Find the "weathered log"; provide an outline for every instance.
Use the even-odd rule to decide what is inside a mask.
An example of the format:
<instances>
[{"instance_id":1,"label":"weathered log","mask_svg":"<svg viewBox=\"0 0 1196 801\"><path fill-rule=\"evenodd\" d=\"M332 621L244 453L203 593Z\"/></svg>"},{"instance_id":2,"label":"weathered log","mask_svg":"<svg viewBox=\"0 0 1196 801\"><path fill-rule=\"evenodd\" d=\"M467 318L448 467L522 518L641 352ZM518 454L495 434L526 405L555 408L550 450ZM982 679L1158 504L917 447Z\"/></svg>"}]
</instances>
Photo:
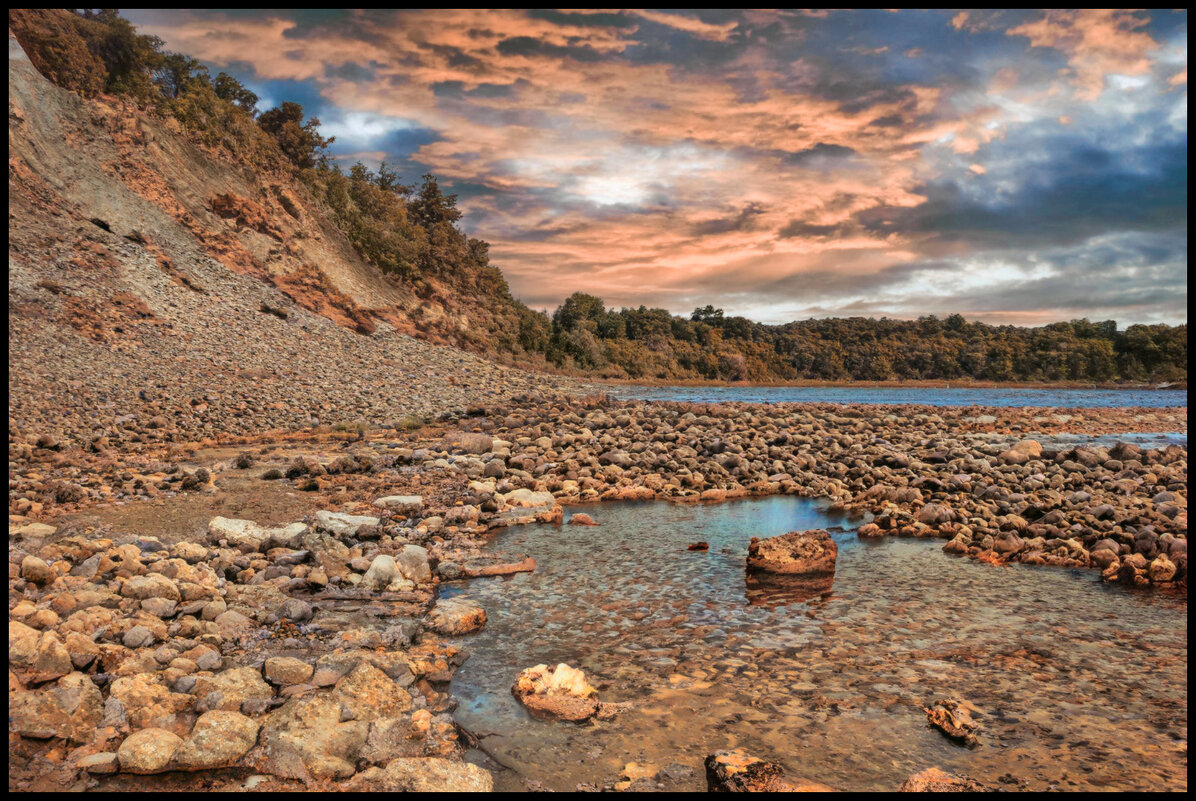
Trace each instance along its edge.
<instances>
[{"instance_id":1,"label":"weathered log","mask_svg":"<svg viewBox=\"0 0 1196 801\"><path fill-rule=\"evenodd\" d=\"M478 568L463 567L461 575L465 578L471 578L513 574L523 572L533 572L536 567L536 559L529 557L519 562L503 564L490 565Z\"/></svg>"}]
</instances>

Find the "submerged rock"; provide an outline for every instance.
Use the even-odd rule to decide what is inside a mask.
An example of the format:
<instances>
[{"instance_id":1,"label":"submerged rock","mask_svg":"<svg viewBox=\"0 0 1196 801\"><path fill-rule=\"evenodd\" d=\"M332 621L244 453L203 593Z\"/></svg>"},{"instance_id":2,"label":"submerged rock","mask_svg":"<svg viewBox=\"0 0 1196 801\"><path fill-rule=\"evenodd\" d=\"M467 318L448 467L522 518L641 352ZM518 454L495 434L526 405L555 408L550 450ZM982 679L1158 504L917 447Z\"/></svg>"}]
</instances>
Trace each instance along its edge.
<instances>
[{"instance_id":1,"label":"submerged rock","mask_svg":"<svg viewBox=\"0 0 1196 801\"><path fill-rule=\"evenodd\" d=\"M937 768L932 767L909 777L898 787L898 792L986 792L992 789L966 776L947 773Z\"/></svg>"},{"instance_id":2,"label":"submerged rock","mask_svg":"<svg viewBox=\"0 0 1196 801\"><path fill-rule=\"evenodd\" d=\"M976 734L982 729L971 717L972 706L952 698L936 701L934 707L925 709L929 724L939 729L952 740L969 748L975 748L981 744Z\"/></svg>"},{"instance_id":3,"label":"submerged rock","mask_svg":"<svg viewBox=\"0 0 1196 801\"><path fill-rule=\"evenodd\" d=\"M705 764L709 792L828 792L834 790L829 786L802 779L787 779L784 770L780 765L751 756L740 750L717 752L706 757Z\"/></svg>"}]
</instances>

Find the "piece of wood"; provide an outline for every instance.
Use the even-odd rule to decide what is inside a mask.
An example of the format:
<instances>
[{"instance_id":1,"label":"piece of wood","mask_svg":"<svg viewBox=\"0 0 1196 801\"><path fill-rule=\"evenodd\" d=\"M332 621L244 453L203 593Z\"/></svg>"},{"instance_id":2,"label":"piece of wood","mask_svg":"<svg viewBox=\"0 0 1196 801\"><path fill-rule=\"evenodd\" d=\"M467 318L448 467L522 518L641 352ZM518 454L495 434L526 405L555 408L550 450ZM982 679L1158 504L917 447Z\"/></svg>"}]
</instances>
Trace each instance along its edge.
<instances>
[{"instance_id":1,"label":"piece of wood","mask_svg":"<svg viewBox=\"0 0 1196 801\"><path fill-rule=\"evenodd\" d=\"M534 572L537 563L534 558L529 557L519 562L484 566L480 568L462 568L462 577L471 578L502 575L506 575L523 572Z\"/></svg>"}]
</instances>

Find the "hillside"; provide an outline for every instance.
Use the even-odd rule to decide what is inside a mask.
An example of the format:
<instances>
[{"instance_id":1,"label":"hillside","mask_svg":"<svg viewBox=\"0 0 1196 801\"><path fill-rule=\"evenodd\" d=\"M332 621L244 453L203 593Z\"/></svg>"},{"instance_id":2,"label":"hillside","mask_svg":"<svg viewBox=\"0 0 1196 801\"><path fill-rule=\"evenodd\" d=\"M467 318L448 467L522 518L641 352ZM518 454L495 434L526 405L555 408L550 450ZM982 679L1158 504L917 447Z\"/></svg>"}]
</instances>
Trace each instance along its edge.
<instances>
[{"instance_id":1,"label":"hillside","mask_svg":"<svg viewBox=\"0 0 1196 801\"><path fill-rule=\"evenodd\" d=\"M410 309L421 308L421 319L441 318L457 329L471 325L467 304L449 309L406 290L363 260L303 184L285 171L255 171L194 143L175 125L115 96L88 98L55 86L39 73L14 38L9 38L9 350L10 432L68 437L84 444L99 440L148 439L321 423L389 423L406 414L425 415L559 383L416 339ZM424 336L445 340L447 327L425 331Z\"/></svg>"}]
</instances>

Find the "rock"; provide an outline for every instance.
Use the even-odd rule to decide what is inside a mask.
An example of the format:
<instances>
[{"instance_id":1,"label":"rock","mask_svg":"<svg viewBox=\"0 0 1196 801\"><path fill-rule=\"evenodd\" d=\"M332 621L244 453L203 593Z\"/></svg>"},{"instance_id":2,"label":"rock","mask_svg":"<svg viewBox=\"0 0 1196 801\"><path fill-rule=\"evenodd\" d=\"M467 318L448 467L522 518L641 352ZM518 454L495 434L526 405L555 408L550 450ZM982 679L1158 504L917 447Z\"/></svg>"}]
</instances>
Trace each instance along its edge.
<instances>
[{"instance_id":1,"label":"rock","mask_svg":"<svg viewBox=\"0 0 1196 801\"><path fill-rule=\"evenodd\" d=\"M422 510L423 500L421 496L415 495L395 495L382 497L374 500L374 505L380 508L387 509L402 515L418 514Z\"/></svg>"},{"instance_id":2,"label":"rock","mask_svg":"<svg viewBox=\"0 0 1196 801\"><path fill-rule=\"evenodd\" d=\"M947 507L940 504L930 503L923 506L918 512L916 516L917 521L928 525L935 526L945 523L951 522L954 518L954 513Z\"/></svg>"},{"instance_id":3,"label":"rock","mask_svg":"<svg viewBox=\"0 0 1196 801\"><path fill-rule=\"evenodd\" d=\"M493 778L489 772L471 763L435 757L419 758L400 758L392 760L383 768L372 767L357 775L344 786L346 790L365 792L493 792Z\"/></svg>"},{"instance_id":4,"label":"rock","mask_svg":"<svg viewBox=\"0 0 1196 801\"><path fill-rule=\"evenodd\" d=\"M316 516L316 528L325 531L339 537L355 537L360 526L377 526L380 522L380 518L369 516L356 516L343 513L337 513L326 511L317 511Z\"/></svg>"},{"instance_id":5,"label":"rock","mask_svg":"<svg viewBox=\"0 0 1196 801\"><path fill-rule=\"evenodd\" d=\"M749 572L763 572L787 574L825 575L834 573L837 554L837 546L825 530L800 531L764 539L752 538L749 544L747 566Z\"/></svg>"},{"instance_id":6,"label":"rock","mask_svg":"<svg viewBox=\"0 0 1196 801\"><path fill-rule=\"evenodd\" d=\"M341 703L326 694L292 698L281 707L268 715L262 725L260 740L263 748L266 771L277 776L305 780L314 779L345 778L354 774L357 758L366 740L370 723L360 719L342 720Z\"/></svg>"},{"instance_id":7,"label":"rock","mask_svg":"<svg viewBox=\"0 0 1196 801\"><path fill-rule=\"evenodd\" d=\"M597 691L586 680L584 673L562 663L550 670L547 665L542 664L522 671L517 677L511 693L535 715L575 722L582 722L596 715L598 711Z\"/></svg>"},{"instance_id":8,"label":"rock","mask_svg":"<svg viewBox=\"0 0 1196 801\"><path fill-rule=\"evenodd\" d=\"M222 637L235 640L249 633L257 627L255 622L250 618L238 612L230 610L218 615L213 621L220 631Z\"/></svg>"},{"instance_id":9,"label":"rock","mask_svg":"<svg viewBox=\"0 0 1196 801\"><path fill-rule=\"evenodd\" d=\"M826 792L834 790L825 785L800 779L792 780L785 778L783 769L780 765L751 756L740 750L717 752L706 757L705 764L708 792L795 792L799 791Z\"/></svg>"},{"instance_id":10,"label":"rock","mask_svg":"<svg viewBox=\"0 0 1196 801\"><path fill-rule=\"evenodd\" d=\"M246 666L226 670L213 676L197 676L193 694L201 699L215 698L213 702L207 708L228 711L240 711L245 701L263 700L267 701L273 697L273 690L263 679L257 669Z\"/></svg>"},{"instance_id":11,"label":"rock","mask_svg":"<svg viewBox=\"0 0 1196 801\"><path fill-rule=\"evenodd\" d=\"M568 522L571 525L595 526L599 525L587 514L583 513L575 513L570 518Z\"/></svg>"},{"instance_id":12,"label":"rock","mask_svg":"<svg viewBox=\"0 0 1196 801\"><path fill-rule=\"evenodd\" d=\"M22 578L35 584L44 585L52 583L57 576L55 572L44 560L32 555L28 555L21 561L20 574Z\"/></svg>"},{"instance_id":13,"label":"rock","mask_svg":"<svg viewBox=\"0 0 1196 801\"><path fill-rule=\"evenodd\" d=\"M401 576L398 566L393 555L382 554L375 557L362 578L360 586L369 590L383 591Z\"/></svg>"},{"instance_id":14,"label":"rock","mask_svg":"<svg viewBox=\"0 0 1196 801\"><path fill-rule=\"evenodd\" d=\"M709 543L702 541L698 542L692 543L687 546L687 551L699 551L704 552L709 550Z\"/></svg>"},{"instance_id":15,"label":"rock","mask_svg":"<svg viewBox=\"0 0 1196 801\"><path fill-rule=\"evenodd\" d=\"M102 719L104 702L100 691L86 674L75 672L61 677L54 685L31 690L10 691L9 698L10 732L36 739L58 738L81 743L90 741Z\"/></svg>"},{"instance_id":16,"label":"rock","mask_svg":"<svg viewBox=\"0 0 1196 801\"><path fill-rule=\"evenodd\" d=\"M153 631L142 625L138 625L133 627L126 632L122 639L123 644L129 648L141 648L151 646L156 640Z\"/></svg>"},{"instance_id":17,"label":"rock","mask_svg":"<svg viewBox=\"0 0 1196 801\"><path fill-rule=\"evenodd\" d=\"M898 788L898 792L969 792L992 791L990 788L969 777L953 774L949 774L937 768L933 767L908 777Z\"/></svg>"},{"instance_id":18,"label":"rock","mask_svg":"<svg viewBox=\"0 0 1196 801\"><path fill-rule=\"evenodd\" d=\"M1177 567L1165 554L1161 554L1150 562L1147 568L1147 573L1151 583L1157 584L1171 582L1175 577L1177 573Z\"/></svg>"},{"instance_id":19,"label":"rock","mask_svg":"<svg viewBox=\"0 0 1196 801\"><path fill-rule=\"evenodd\" d=\"M288 598L276 611L277 617L281 620L289 620L299 622L305 622L311 620L314 614L312 605L300 599L294 598Z\"/></svg>"},{"instance_id":20,"label":"rock","mask_svg":"<svg viewBox=\"0 0 1196 801\"><path fill-rule=\"evenodd\" d=\"M970 713L973 708L963 702L953 699L944 699L936 702L933 708L924 708L930 725L939 729L953 741L969 748L976 748L980 743L977 735L981 728L972 718Z\"/></svg>"},{"instance_id":21,"label":"rock","mask_svg":"<svg viewBox=\"0 0 1196 801\"><path fill-rule=\"evenodd\" d=\"M483 607L472 601L460 598L440 599L424 620L424 626L441 634L456 636L472 633L482 629L486 621L486 613Z\"/></svg>"},{"instance_id":22,"label":"rock","mask_svg":"<svg viewBox=\"0 0 1196 801\"><path fill-rule=\"evenodd\" d=\"M1019 442L1001 454L999 458L1007 464L1011 464L1020 465L1032 460L1037 459L1042 455L1042 447L1040 443L1034 440L1024 440Z\"/></svg>"},{"instance_id":23,"label":"rock","mask_svg":"<svg viewBox=\"0 0 1196 801\"><path fill-rule=\"evenodd\" d=\"M165 771L184 741L180 737L168 730L157 728L144 728L133 733L123 741L117 752L122 771L129 773L144 774L151 774Z\"/></svg>"},{"instance_id":24,"label":"rock","mask_svg":"<svg viewBox=\"0 0 1196 801\"><path fill-rule=\"evenodd\" d=\"M461 449L464 453L478 455L488 453L493 449L493 438L488 435L477 433L470 433L462 432L452 437L457 447Z\"/></svg>"},{"instance_id":25,"label":"rock","mask_svg":"<svg viewBox=\"0 0 1196 801\"><path fill-rule=\"evenodd\" d=\"M310 679L314 671L313 666L297 658L285 657L271 657L266 659L263 668L265 676L269 681L277 685L289 685L302 684Z\"/></svg>"},{"instance_id":26,"label":"rock","mask_svg":"<svg viewBox=\"0 0 1196 801\"><path fill-rule=\"evenodd\" d=\"M72 672L73 668L70 656L65 647L53 632L41 633L19 621L9 620L9 667L18 673L25 681L37 683L52 680Z\"/></svg>"},{"instance_id":27,"label":"rock","mask_svg":"<svg viewBox=\"0 0 1196 801\"><path fill-rule=\"evenodd\" d=\"M266 543L270 537L269 531L250 520L230 519L218 516L212 519L208 525L208 534L214 544L222 540L226 541L230 546L247 552L264 551Z\"/></svg>"},{"instance_id":28,"label":"rock","mask_svg":"<svg viewBox=\"0 0 1196 801\"><path fill-rule=\"evenodd\" d=\"M121 585L121 596L139 599L164 598L178 602L182 597L175 582L163 575L153 573L145 575L131 577Z\"/></svg>"},{"instance_id":29,"label":"rock","mask_svg":"<svg viewBox=\"0 0 1196 801\"><path fill-rule=\"evenodd\" d=\"M403 546L394 559L403 577L418 584L430 582L432 578L427 549L410 543Z\"/></svg>"},{"instance_id":30,"label":"rock","mask_svg":"<svg viewBox=\"0 0 1196 801\"><path fill-rule=\"evenodd\" d=\"M192 731L173 757L177 768L185 770L203 770L231 766L246 754L256 743L260 725L255 721L235 711L213 710L204 713L198 719Z\"/></svg>"},{"instance_id":31,"label":"rock","mask_svg":"<svg viewBox=\"0 0 1196 801\"><path fill-rule=\"evenodd\" d=\"M371 720L381 717L394 717L411 708L411 695L384 672L368 661L363 661L337 682L331 697L336 700L354 716L350 719Z\"/></svg>"},{"instance_id":32,"label":"rock","mask_svg":"<svg viewBox=\"0 0 1196 801\"><path fill-rule=\"evenodd\" d=\"M93 775L104 775L116 773L120 767L117 752L100 752L80 758L76 764L80 770Z\"/></svg>"}]
</instances>

